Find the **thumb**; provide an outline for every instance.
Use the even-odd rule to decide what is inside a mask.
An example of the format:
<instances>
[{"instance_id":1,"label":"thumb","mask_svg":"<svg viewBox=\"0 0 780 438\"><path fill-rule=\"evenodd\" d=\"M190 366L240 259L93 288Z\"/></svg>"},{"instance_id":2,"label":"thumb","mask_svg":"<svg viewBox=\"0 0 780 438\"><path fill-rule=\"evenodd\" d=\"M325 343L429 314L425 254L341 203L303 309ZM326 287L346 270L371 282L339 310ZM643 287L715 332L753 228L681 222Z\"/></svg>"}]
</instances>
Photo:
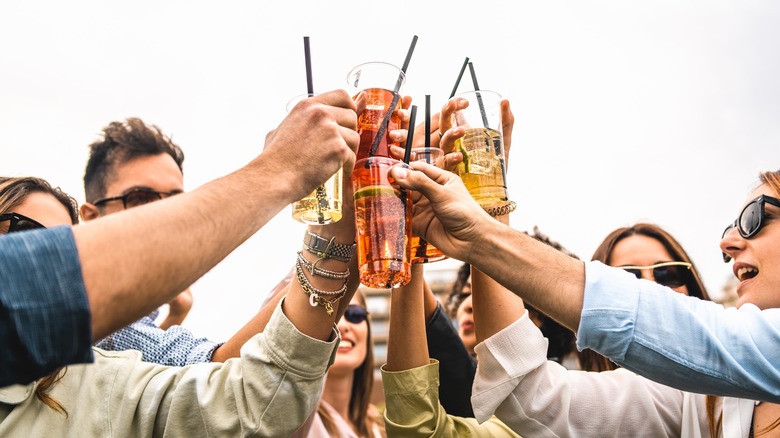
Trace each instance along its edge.
<instances>
[{"instance_id":1,"label":"thumb","mask_svg":"<svg viewBox=\"0 0 780 438\"><path fill-rule=\"evenodd\" d=\"M390 170L390 175L400 187L417 191L430 200L435 202L444 196L444 190L443 185L453 178L458 178L455 174L426 163L422 161L410 162L410 168L397 166Z\"/></svg>"}]
</instances>

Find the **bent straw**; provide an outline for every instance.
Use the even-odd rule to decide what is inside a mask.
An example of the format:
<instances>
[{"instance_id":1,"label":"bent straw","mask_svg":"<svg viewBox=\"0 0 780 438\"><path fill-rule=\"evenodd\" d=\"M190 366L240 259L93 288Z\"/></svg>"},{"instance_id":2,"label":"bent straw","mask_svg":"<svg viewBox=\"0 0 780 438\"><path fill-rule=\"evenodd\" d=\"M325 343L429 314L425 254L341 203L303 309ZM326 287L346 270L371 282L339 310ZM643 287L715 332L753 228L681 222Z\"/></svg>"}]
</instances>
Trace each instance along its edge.
<instances>
[{"instance_id":1,"label":"bent straw","mask_svg":"<svg viewBox=\"0 0 780 438\"><path fill-rule=\"evenodd\" d=\"M425 145L424 143L425 151L425 159L426 163L430 164L430 127L431 123L430 106L430 95L425 95Z\"/></svg>"},{"instance_id":2,"label":"bent straw","mask_svg":"<svg viewBox=\"0 0 780 438\"><path fill-rule=\"evenodd\" d=\"M466 57L462 66L459 73L454 86L450 94L449 99L451 99L456 94L458 87L463 75L467 65L470 65L468 56Z\"/></svg>"},{"instance_id":3,"label":"bent straw","mask_svg":"<svg viewBox=\"0 0 780 438\"><path fill-rule=\"evenodd\" d=\"M307 90L308 97L314 97L313 82L309 37L304 35L305 64L306 68ZM323 185L319 185L315 190L315 194L317 201L316 206L317 220L319 224L325 224L325 219L323 210L328 206L326 189Z\"/></svg>"},{"instance_id":4,"label":"bent straw","mask_svg":"<svg viewBox=\"0 0 780 438\"><path fill-rule=\"evenodd\" d=\"M379 145L386 132L391 117L394 110L398 103L400 86L403 80L403 75L399 74L398 78L393 90L393 99L389 108L388 108L377 133L373 141L369 152L369 156L374 156ZM401 70L404 75L405 75L418 39L418 35L414 35Z\"/></svg>"},{"instance_id":5,"label":"bent straw","mask_svg":"<svg viewBox=\"0 0 780 438\"><path fill-rule=\"evenodd\" d=\"M414 133L414 129L409 129L407 139L405 147L405 152L403 160L404 164L409 164L410 159ZM413 127L416 119L417 106L413 104L411 108L410 121L410 127Z\"/></svg>"},{"instance_id":6,"label":"bent straw","mask_svg":"<svg viewBox=\"0 0 780 438\"><path fill-rule=\"evenodd\" d=\"M489 124L483 102L481 94L479 92L480 89L477 80L473 65L470 61L468 64L474 87L480 111L484 126L489 129Z\"/></svg>"}]
</instances>

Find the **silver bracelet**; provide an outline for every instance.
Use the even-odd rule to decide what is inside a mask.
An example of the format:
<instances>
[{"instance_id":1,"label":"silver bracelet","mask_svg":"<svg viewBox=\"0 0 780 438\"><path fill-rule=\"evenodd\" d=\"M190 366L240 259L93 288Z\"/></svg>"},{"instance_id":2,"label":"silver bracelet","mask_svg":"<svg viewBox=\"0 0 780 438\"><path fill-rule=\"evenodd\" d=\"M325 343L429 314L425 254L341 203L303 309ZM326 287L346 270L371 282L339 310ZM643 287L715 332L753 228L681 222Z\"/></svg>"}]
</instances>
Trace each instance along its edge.
<instances>
[{"instance_id":1,"label":"silver bracelet","mask_svg":"<svg viewBox=\"0 0 780 438\"><path fill-rule=\"evenodd\" d=\"M332 271L321 268L316 267L314 263L309 262L302 254L302 250L297 252L298 262L301 264L313 275L317 275L325 278L342 280L347 279L350 275L349 267L345 272L340 272Z\"/></svg>"},{"instance_id":2,"label":"silver bracelet","mask_svg":"<svg viewBox=\"0 0 780 438\"><path fill-rule=\"evenodd\" d=\"M306 250L316 255L321 259L329 258L343 262L349 262L355 253L356 244L340 244L335 242L335 237L326 239L318 235L307 230L303 242Z\"/></svg>"},{"instance_id":3,"label":"silver bracelet","mask_svg":"<svg viewBox=\"0 0 780 438\"><path fill-rule=\"evenodd\" d=\"M309 298L309 304L313 307L320 305L324 307L329 317L334 312L333 305L345 296L347 285L347 280L345 279L342 287L337 291L328 292L319 290L312 285L306 276L300 263L301 262L297 262L295 267L297 280L303 291ZM335 298L327 299L322 297L325 296L332 296Z\"/></svg>"}]
</instances>

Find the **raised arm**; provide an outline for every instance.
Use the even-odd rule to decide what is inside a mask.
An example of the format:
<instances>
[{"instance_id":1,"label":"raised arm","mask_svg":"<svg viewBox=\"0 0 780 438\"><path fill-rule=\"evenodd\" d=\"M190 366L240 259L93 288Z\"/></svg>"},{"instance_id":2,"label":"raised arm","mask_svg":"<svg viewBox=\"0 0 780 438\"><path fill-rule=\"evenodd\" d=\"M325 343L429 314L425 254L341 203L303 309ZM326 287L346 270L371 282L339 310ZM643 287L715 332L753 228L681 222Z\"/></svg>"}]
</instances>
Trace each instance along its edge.
<instances>
[{"instance_id":1,"label":"raised arm","mask_svg":"<svg viewBox=\"0 0 780 438\"><path fill-rule=\"evenodd\" d=\"M144 315L186 288L254 233L288 204L303 197L338 170L340 166L354 160L354 151L359 141L356 131L356 103L343 91L335 91L308 99L304 105L298 105L268 137L262 154L242 169L207 184L191 192L83 224L73 229L92 315L93 337L98 339ZM308 330L308 321L293 313L290 320ZM312 335L327 336L327 332L316 330Z\"/></svg>"}]
</instances>

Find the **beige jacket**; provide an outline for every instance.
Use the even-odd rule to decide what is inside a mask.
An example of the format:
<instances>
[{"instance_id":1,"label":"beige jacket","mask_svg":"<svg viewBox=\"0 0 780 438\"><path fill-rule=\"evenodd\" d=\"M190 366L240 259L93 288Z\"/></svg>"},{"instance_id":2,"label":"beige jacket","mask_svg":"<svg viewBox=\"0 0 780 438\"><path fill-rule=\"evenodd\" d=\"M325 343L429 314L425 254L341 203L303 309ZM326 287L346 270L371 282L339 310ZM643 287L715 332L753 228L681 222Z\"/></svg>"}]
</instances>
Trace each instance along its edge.
<instances>
[{"instance_id":1,"label":"beige jacket","mask_svg":"<svg viewBox=\"0 0 780 438\"><path fill-rule=\"evenodd\" d=\"M61 381L54 385L49 393L67 409L67 417L47 407L34 396L35 384L0 388L0 436L25 438L51 436L64 437L191 437L288 436L304 422L315 407L320 398L324 376L335 355L339 337L336 329L330 342L322 342L300 333L284 315L280 305L275 311L264 333L257 335L243 346L240 359L232 359L222 363L207 363L181 367L168 367L141 361L141 354L136 351L112 352L94 349L95 364L70 366Z\"/></svg>"}]
</instances>

